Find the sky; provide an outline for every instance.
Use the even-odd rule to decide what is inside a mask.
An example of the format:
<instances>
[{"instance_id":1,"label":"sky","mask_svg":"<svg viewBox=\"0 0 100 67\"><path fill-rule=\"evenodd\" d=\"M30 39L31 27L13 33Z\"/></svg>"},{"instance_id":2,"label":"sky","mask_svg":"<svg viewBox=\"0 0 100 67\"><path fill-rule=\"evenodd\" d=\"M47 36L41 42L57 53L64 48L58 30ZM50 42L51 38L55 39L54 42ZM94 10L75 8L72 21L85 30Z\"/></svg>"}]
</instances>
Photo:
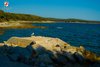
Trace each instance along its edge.
<instances>
[{"instance_id":1,"label":"sky","mask_svg":"<svg viewBox=\"0 0 100 67\"><path fill-rule=\"evenodd\" d=\"M41 16L45 17L60 18L66 19L71 18L81 19L90 20L96 20L100 21L100 0L0 0L0 9L1 9L7 12L19 13L30 14ZM4 2L7 1L9 2L9 6L7 7L8 8L4 7Z\"/></svg>"}]
</instances>

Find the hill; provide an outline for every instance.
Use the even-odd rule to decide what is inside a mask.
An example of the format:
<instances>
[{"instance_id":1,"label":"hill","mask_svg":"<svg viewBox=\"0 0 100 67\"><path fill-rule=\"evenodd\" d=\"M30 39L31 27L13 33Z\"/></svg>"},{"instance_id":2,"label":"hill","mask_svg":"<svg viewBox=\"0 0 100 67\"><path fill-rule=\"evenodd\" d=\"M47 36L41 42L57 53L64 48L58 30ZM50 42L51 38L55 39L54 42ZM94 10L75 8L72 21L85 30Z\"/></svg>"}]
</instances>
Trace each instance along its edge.
<instances>
[{"instance_id":1,"label":"hill","mask_svg":"<svg viewBox=\"0 0 100 67\"><path fill-rule=\"evenodd\" d=\"M100 21L95 21L85 20L70 18L72 19L66 19L52 18L47 18L34 15L25 14L21 14L11 13L5 12L1 10L0 11L0 22L9 21L50 21L59 22L63 22L76 23L81 23L79 22L83 23L81 22L86 23L100 23Z\"/></svg>"}]
</instances>

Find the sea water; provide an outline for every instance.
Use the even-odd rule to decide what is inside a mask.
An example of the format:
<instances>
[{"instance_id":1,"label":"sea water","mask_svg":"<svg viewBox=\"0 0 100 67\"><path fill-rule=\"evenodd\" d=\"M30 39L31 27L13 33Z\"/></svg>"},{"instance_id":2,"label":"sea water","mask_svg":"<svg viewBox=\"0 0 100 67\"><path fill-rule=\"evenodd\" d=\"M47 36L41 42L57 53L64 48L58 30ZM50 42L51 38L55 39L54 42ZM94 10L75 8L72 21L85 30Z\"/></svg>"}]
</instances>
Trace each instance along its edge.
<instances>
[{"instance_id":1,"label":"sea water","mask_svg":"<svg viewBox=\"0 0 100 67\"><path fill-rule=\"evenodd\" d=\"M84 46L86 49L91 51L99 55L100 55L100 24L88 24L72 23L35 23L32 25L39 26L43 26L47 27L43 29L41 28L33 28L29 29L31 28L27 29L6 29L4 33L5 34L0 35L0 42L2 42L9 39L9 38L13 36L22 37L27 37L31 36L31 35L34 31L34 35L37 36L43 36L52 37L59 38L70 44L74 46L79 46L77 47L82 46Z\"/></svg>"}]
</instances>

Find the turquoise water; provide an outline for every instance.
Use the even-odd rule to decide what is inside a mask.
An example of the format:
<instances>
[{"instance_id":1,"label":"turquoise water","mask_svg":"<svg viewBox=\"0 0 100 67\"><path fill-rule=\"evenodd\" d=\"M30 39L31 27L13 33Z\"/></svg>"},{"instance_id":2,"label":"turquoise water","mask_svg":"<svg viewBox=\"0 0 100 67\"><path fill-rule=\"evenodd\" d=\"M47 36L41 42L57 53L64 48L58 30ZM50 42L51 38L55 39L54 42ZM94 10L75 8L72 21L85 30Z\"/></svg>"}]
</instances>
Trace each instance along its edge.
<instances>
[{"instance_id":1,"label":"turquoise water","mask_svg":"<svg viewBox=\"0 0 100 67\"><path fill-rule=\"evenodd\" d=\"M35 24L37 23L33 24L33 25L38 26L45 26L49 28L43 29L39 28L29 29L9 29L4 31L6 32L2 35L0 35L0 42L4 42L3 41L8 39L9 38L13 36L24 37L32 36L30 35L34 32L36 36L42 36L55 37L60 38L65 41L72 45L76 46L80 46L81 45L85 47L86 49L96 53L96 54L100 55L100 24L78 24L74 23L76 24L72 23L48 23L50 24L46 23L42 23L44 24L40 23Z\"/></svg>"}]
</instances>

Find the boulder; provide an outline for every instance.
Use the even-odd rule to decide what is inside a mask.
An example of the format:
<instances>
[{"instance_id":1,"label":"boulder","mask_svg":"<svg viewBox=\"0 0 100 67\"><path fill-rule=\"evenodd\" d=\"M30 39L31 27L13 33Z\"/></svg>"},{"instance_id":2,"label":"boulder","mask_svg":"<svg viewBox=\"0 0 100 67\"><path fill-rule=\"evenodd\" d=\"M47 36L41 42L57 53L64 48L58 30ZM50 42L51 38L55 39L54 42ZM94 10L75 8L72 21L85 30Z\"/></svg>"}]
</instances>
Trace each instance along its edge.
<instances>
[{"instance_id":1,"label":"boulder","mask_svg":"<svg viewBox=\"0 0 100 67\"><path fill-rule=\"evenodd\" d=\"M10 60L11 61L17 61L17 60L19 56L19 54L12 54L7 56Z\"/></svg>"},{"instance_id":2,"label":"boulder","mask_svg":"<svg viewBox=\"0 0 100 67\"><path fill-rule=\"evenodd\" d=\"M39 56L40 55L43 54L47 52L46 48L45 48L42 46L35 44L37 45L33 46L33 48L36 52Z\"/></svg>"},{"instance_id":3,"label":"boulder","mask_svg":"<svg viewBox=\"0 0 100 67\"><path fill-rule=\"evenodd\" d=\"M73 54L73 55L78 62L81 63L82 63L86 60L85 57L84 57L78 53L77 52Z\"/></svg>"},{"instance_id":4,"label":"boulder","mask_svg":"<svg viewBox=\"0 0 100 67\"><path fill-rule=\"evenodd\" d=\"M53 63L48 54L42 54L38 56L36 62L35 61L35 66L37 66L41 64L41 66L39 67L44 66L51 64L50 65Z\"/></svg>"},{"instance_id":5,"label":"boulder","mask_svg":"<svg viewBox=\"0 0 100 67\"><path fill-rule=\"evenodd\" d=\"M22 63L10 61L9 57L5 55L0 54L0 67L33 67L28 65Z\"/></svg>"},{"instance_id":6,"label":"boulder","mask_svg":"<svg viewBox=\"0 0 100 67\"><path fill-rule=\"evenodd\" d=\"M15 54L23 55L24 57L29 58L31 54L27 49L19 47L14 47L16 48L13 48Z\"/></svg>"},{"instance_id":7,"label":"boulder","mask_svg":"<svg viewBox=\"0 0 100 67\"><path fill-rule=\"evenodd\" d=\"M49 64L53 63L52 62L52 61L49 56L48 54L41 54L43 55L39 55L39 58L38 56L39 61Z\"/></svg>"},{"instance_id":8,"label":"boulder","mask_svg":"<svg viewBox=\"0 0 100 67\"><path fill-rule=\"evenodd\" d=\"M32 53L33 49L32 45L29 45L25 48L31 53Z\"/></svg>"},{"instance_id":9,"label":"boulder","mask_svg":"<svg viewBox=\"0 0 100 67\"><path fill-rule=\"evenodd\" d=\"M6 55L0 54L0 64L1 64L6 61L9 62L10 60Z\"/></svg>"},{"instance_id":10,"label":"boulder","mask_svg":"<svg viewBox=\"0 0 100 67\"><path fill-rule=\"evenodd\" d=\"M46 67L46 64L44 63L40 63L39 67Z\"/></svg>"},{"instance_id":11,"label":"boulder","mask_svg":"<svg viewBox=\"0 0 100 67\"><path fill-rule=\"evenodd\" d=\"M64 52L63 55L64 56L71 62L76 62L75 58L74 58L73 54L72 54L68 52Z\"/></svg>"},{"instance_id":12,"label":"boulder","mask_svg":"<svg viewBox=\"0 0 100 67\"><path fill-rule=\"evenodd\" d=\"M66 64L68 61L66 57L60 54L57 54L57 57L55 58L55 62L61 65Z\"/></svg>"}]
</instances>

